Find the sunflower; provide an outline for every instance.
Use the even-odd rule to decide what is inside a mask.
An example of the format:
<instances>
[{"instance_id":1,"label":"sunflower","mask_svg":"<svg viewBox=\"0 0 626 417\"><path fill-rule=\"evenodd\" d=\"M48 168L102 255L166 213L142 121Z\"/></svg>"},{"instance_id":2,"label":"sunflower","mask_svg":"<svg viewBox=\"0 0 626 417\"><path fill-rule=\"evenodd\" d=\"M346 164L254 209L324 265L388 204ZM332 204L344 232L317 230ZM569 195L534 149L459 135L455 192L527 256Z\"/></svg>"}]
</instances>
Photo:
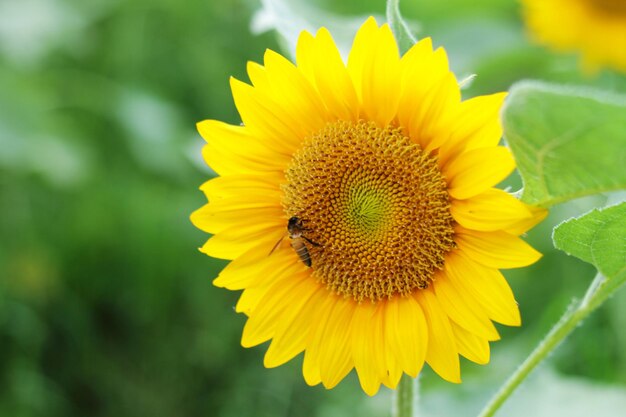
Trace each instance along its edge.
<instances>
[{"instance_id":1,"label":"sunflower","mask_svg":"<svg viewBox=\"0 0 626 417\"><path fill-rule=\"evenodd\" d=\"M264 55L264 65L248 63L251 85L231 78L231 88L243 124L235 126L212 120L201 121L197 128L205 140L204 159L220 175L201 186L210 203L191 214L194 225L213 235L200 250L208 255L231 261L213 282L216 286L243 291L235 309L248 316L241 343L248 348L271 340L263 361L266 367L278 367L304 351L303 372L306 383L333 388L355 367L363 390L373 396L382 384L395 389L403 373L416 377L425 362L446 381L460 382L459 354L481 365L489 361L489 342L500 338L492 321L514 326L521 325L515 298L498 268L516 268L534 263L541 255L518 237L545 216L545 211L527 206L496 186L516 167L508 148L498 145L502 130L497 116L506 94L502 93L461 101L459 86L449 67L444 49L433 50L430 38L422 40L401 57L390 28L369 18L358 31L345 65L329 32L323 27L314 36L304 31L297 42L296 65L270 49Z\"/></svg>"},{"instance_id":2,"label":"sunflower","mask_svg":"<svg viewBox=\"0 0 626 417\"><path fill-rule=\"evenodd\" d=\"M603 67L609 67L626 73L626 1L622 0L523 0L525 20L533 38L538 42L563 52L576 51L581 53L583 68L589 72L594 72Z\"/></svg>"}]
</instances>

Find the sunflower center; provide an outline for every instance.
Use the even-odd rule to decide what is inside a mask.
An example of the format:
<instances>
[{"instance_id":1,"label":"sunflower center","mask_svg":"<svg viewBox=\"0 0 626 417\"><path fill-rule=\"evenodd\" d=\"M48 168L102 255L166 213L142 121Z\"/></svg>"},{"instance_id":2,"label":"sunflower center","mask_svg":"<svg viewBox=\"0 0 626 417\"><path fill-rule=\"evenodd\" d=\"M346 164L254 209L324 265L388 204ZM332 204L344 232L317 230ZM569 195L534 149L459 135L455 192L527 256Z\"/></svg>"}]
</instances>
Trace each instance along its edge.
<instances>
[{"instance_id":1,"label":"sunflower center","mask_svg":"<svg viewBox=\"0 0 626 417\"><path fill-rule=\"evenodd\" d=\"M602 12L613 14L617 14L626 16L626 0L587 0L592 7Z\"/></svg>"},{"instance_id":2,"label":"sunflower center","mask_svg":"<svg viewBox=\"0 0 626 417\"><path fill-rule=\"evenodd\" d=\"M436 270L442 268L445 256L455 245L453 239L453 224L446 184L437 163L436 156L427 153L403 134L401 129L390 127L384 129L363 121L356 123L340 121L329 124L321 131L305 140L302 147L295 153L286 173L283 204L288 217L298 217L302 224L302 235L310 257L312 274L334 292L359 301L366 299L376 301L398 295L405 296L416 290L428 287Z\"/></svg>"}]
</instances>

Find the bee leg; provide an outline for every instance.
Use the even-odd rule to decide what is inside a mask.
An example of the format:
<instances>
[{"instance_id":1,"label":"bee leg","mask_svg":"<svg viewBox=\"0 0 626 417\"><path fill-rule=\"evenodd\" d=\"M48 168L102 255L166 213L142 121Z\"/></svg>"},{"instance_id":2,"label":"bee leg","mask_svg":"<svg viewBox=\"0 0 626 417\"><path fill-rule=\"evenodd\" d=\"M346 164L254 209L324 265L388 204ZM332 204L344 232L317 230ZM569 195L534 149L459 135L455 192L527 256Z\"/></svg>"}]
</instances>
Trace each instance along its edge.
<instances>
[{"instance_id":1,"label":"bee leg","mask_svg":"<svg viewBox=\"0 0 626 417\"><path fill-rule=\"evenodd\" d=\"M309 243L314 246L318 247L322 246L320 244L315 242L304 236L301 237L303 238Z\"/></svg>"},{"instance_id":2,"label":"bee leg","mask_svg":"<svg viewBox=\"0 0 626 417\"><path fill-rule=\"evenodd\" d=\"M283 240L284 238L284 236L280 238L281 239L277 241L279 242L277 242L269 253L268 256L270 256L276 249Z\"/></svg>"}]
</instances>

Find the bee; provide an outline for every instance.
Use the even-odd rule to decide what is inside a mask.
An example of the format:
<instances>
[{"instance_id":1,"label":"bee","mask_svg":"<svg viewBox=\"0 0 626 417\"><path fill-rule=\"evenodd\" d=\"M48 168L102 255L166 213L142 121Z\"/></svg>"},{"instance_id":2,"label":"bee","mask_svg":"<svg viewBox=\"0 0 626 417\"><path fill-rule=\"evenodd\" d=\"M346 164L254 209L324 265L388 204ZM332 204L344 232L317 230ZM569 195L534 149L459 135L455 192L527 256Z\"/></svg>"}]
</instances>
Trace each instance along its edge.
<instances>
[{"instance_id":1,"label":"bee","mask_svg":"<svg viewBox=\"0 0 626 417\"><path fill-rule=\"evenodd\" d=\"M304 236L304 232L310 229L304 228L303 220L296 216L292 216L288 221L287 227L288 235L290 239L290 244L302 262L308 267L312 267L312 262L309 250L304 242L306 242L314 246L320 246L319 244ZM282 242L283 238L281 238L276 244L270 253L271 254L278 246Z\"/></svg>"},{"instance_id":2,"label":"bee","mask_svg":"<svg viewBox=\"0 0 626 417\"><path fill-rule=\"evenodd\" d=\"M320 246L319 244L311 240L304 235L304 232L308 230L303 226L303 220L296 216L294 216L289 219L287 228L291 241L291 245L301 260L306 266L311 267L312 263L309 251L305 243L305 241L314 246Z\"/></svg>"}]
</instances>

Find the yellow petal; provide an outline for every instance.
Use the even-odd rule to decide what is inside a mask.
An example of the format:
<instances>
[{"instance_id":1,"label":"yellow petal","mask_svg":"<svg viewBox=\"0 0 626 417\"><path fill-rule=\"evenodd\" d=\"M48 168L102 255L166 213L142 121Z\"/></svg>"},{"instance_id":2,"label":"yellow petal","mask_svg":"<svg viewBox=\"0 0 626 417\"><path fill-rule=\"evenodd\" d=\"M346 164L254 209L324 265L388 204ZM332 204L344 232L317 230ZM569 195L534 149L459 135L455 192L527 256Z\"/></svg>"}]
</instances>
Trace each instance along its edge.
<instances>
[{"instance_id":1,"label":"yellow petal","mask_svg":"<svg viewBox=\"0 0 626 417\"><path fill-rule=\"evenodd\" d=\"M283 118L281 112L281 107L274 102L260 91L249 85L231 77L231 89L235 103L245 127L257 137L264 138L267 143L273 143L280 147L285 155L292 155L298 147L303 138L302 133L297 124Z\"/></svg>"},{"instance_id":2,"label":"yellow petal","mask_svg":"<svg viewBox=\"0 0 626 417\"><path fill-rule=\"evenodd\" d=\"M418 101L423 97L435 81L442 78L449 70L447 56L444 50L440 49L436 52L433 51L432 42L431 38L427 37L420 40L409 49L401 58L402 86L403 90L408 89L413 89L413 92L419 94ZM410 94L407 94L403 99L409 99ZM417 80L421 80L418 84Z\"/></svg>"},{"instance_id":3,"label":"yellow petal","mask_svg":"<svg viewBox=\"0 0 626 417\"><path fill-rule=\"evenodd\" d=\"M380 346L383 338L381 322L376 312L376 306L369 301L365 301L357 305L353 315L352 334L352 350L355 368L357 372L362 389L370 396L375 395L380 387L381 381L379 369L383 366L382 363L385 359L383 350Z\"/></svg>"},{"instance_id":4,"label":"yellow petal","mask_svg":"<svg viewBox=\"0 0 626 417\"><path fill-rule=\"evenodd\" d=\"M303 375L306 383L312 386L321 383L321 377L319 360L320 344L324 342L315 336L319 327L325 325L336 301L336 297L332 294L327 294L318 304L315 313L315 318L311 321L304 358L303 365Z\"/></svg>"},{"instance_id":5,"label":"yellow petal","mask_svg":"<svg viewBox=\"0 0 626 417\"><path fill-rule=\"evenodd\" d=\"M543 256L520 238L502 231L490 232L482 232L470 230L458 226L455 241L460 249L471 258L488 267L502 269L516 268L531 265Z\"/></svg>"},{"instance_id":6,"label":"yellow petal","mask_svg":"<svg viewBox=\"0 0 626 417\"><path fill-rule=\"evenodd\" d=\"M393 299L386 302L384 327L387 344L389 350L397 361L402 371L413 377L417 377L423 365L425 358L428 339L428 326L421 308L417 301L412 297L394 297Z\"/></svg>"},{"instance_id":7,"label":"yellow petal","mask_svg":"<svg viewBox=\"0 0 626 417\"><path fill-rule=\"evenodd\" d=\"M319 365L316 358L314 358L310 350L305 350L305 351L302 369L304 378L306 383L310 386L314 386L321 383L321 379Z\"/></svg>"},{"instance_id":8,"label":"yellow petal","mask_svg":"<svg viewBox=\"0 0 626 417\"><path fill-rule=\"evenodd\" d=\"M381 380L384 385L391 389L396 389L399 382L403 374L402 368L398 361L391 351L389 347L389 342L385 340L386 344L385 355L385 362L387 370L387 374L382 376ZM423 359L421 363L423 366Z\"/></svg>"},{"instance_id":9,"label":"yellow petal","mask_svg":"<svg viewBox=\"0 0 626 417\"><path fill-rule=\"evenodd\" d=\"M499 115L503 102L507 95L505 92L476 97L462 102L459 111L459 116L456 120L457 124L453 128L453 137L466 144L465 149L468 150L485 147L492 147L499 144L502 134L502 128Z\"/></svg>"},{"instance_id":10,"label":"yellow petal","mask_svg":"<svg viewBox=\"0 0 626 417\"><path fill-rule=\"evenodd\" d=\"M421 306L425 316L426 320L429 325L428 345L425 360L436 373L449 382L457 383L461 383L460 372L460 364L453 331L448 317L441 307L432 289L416 291L415 297Z\"/></svg>"},{"instance_id":11,"label":"yellow petal","mask_svg":"<svg viewBox=\"0 0 626 417\"><path fill-rule=\"evenodd\" d=\"M261 225L261 221L269 228L286 229L287 220L282 209L274 206L245 208L230 210L224 210L216 211L213 204L208 204L193 212L190 218L193 224L198 228L208 233L214 234L218 234L227 229L232 228L254 226Z\"/></svg>"},{"instance_id":12,"label":"yellow petal","mask_svg":"<svg viewBox=\"0 0 626 417\"><path fill-rule=\"evenodd\" d=\"M262 343L273 337L275 328L280 319L283 310L289 306L285 301L295 292L302 280L311 279L303 274L297 274L297 268L290 267L275 276L273 283L269 287L264 297L252 311L244 327L241 343L243 347L251 347Z\"/></svg>"},{"instance_id":13,"label":"yellow petal","mask_svg":"<svg viewBox=\"0 0 626 417\"><path fill-rule=\"evenodd\" d=\"M316 132L326 124L327 120L326 110L320 97L314 87L297 68L294 64L281 55L271 50L267 50L264 56L265 65L271 87L262 92L278 106L276 112L283 119L287 121L304 136Z\"/></svg>"},{"instance_id":14,"label":"yellow petal","mask_svg":"<svg viewBox=\"0 0 626 417\"><path fill-rule=\"evenodd\" d=\"M314 57L311 61L314 82L321 97L329 111L336 119L354 121L358 120L359 110L359 103L354 86L351 80L346 67L334 42L329 32L325 28L321 28L318 32L314 40L310 52Z\"/></svg>"},{"instance_id":15,"label":"yellow petal","mask_svg":"<svg viewBox=\"0 0 626 417\"><path fill-rule=\"evenodd\" d=\"M238 313L243 313L249 317L251 313L266 293L269 287L264 287L260 287L246 288L241 294L237 303L234 310Z\"/></svg>"},{"instance_id":16,"label":"yellow petal","mask_svg":"<svg viewBox=\"0 0 626 417\"><path fill-rule=\"evenodd\" d=\"M463 226L469 229L484 231L492 231L505 229L519 223L532 217L531 213L525 204L506 192L498 189L490 189L467 200L453 200L451 206L450 212L456 221Z\"/></svg>"},{"instance_id":17,"label":"yellow petal","mask_svg":"<svg viewBox=\"0 0 626 417\"><path fill-rule=\"evenodd\" d=\"M302 31L298 38L296 46L296 56L297 68L301 71L303 75L312 85L316 85L315 74L315 68L316 64L315 57L315 40L312 34L306 31Z\"/></svg>"},{"instance_id":18,"label":"yellow petal","mask_svg":"<svg viewBox=\"0 0 626 417\"><path fill-rule=\"evenodd\" d=\"M220 272L218 276L213 282L214 286L223 287L232 290L238 290L254 286L262 285L272 274L283 269L293 265L299 266L298 261L293 256L291 248L284 250L275 250L272 254L265 244L261 243L246 252L232 261ZM304 271L307 268L303 265L299 268Z\"/></svg>"},{"instance_id":19,"label":"yellow petal","mask_svg":"<svg viewBox=\"0 0 626 417\"><path fill-rule=\"evenodd\" d=\"M397 113L400 97L400 57L395 39L388 25L384 24L379 29L370 46L370 52L364 64L362 84L356 87L362 89L362 105L368 119L374 121L381 127L386 127L395 117Z\"/></svg>"},{"instance_id":20,"label":"yellow petal","mask_svg":"<svg viewBox=\"0 0 626 417\"><path fill-rule=\"evenodd\" d=\"M455 157L461 152L479 148L490 147L496 146L500 141L502 134L502 128L499 113L507 93L499 93L495 94L475 97L468 100L463 101L458 108L456 116L448 128L452 133L447 143L443 145L440 154L440 158L443 164L449 159Z\"/></svg>"},{"instance_id":21,"label":"yellow petal","mask_svg":"<svg viewBox=\"0 0 626 417\"><path fill-rule=\"evenodd\" d=\"M523 219L516 223L506 228L505 231L511 234L516 235L520 235L526 232L545 219L548 214L548 210L543 208L534 206L526 205L526 207L531 213L531 217Z\"/></svg>"},{"instance_id":22,"label":"yellow petal","mask_svg":"<svg viewBox=\"0 0 626 417\"><path fill-rule=\"evenodd\" d=\"M241 275L250 274L255 274L249 280L245 289L242 293L235 307L235 311L239 313L243 313L249 316L265 296L271 287L276 282L282 279L291 279L294 277L306 276L311 273L302 263L297 261L293 258L292 253L289 253L290 257L283 260L277 258L273 258L269 260L262 261L262 266L254 265L244 265L234 270L230 270L227 276L220 277L219 284L229 284L238 279L247 279ZM225 270L229 269L228 265Z\"/></svg>"},{"instance_id":23,"label":"yellow petal","mask_svg":"<svg viewBox=\"0 0 626 417\"><path fill-rule=\"evenodd\" d=\"M353 367L351 343L351 324L356 304L353 300L337 297L335 304L326 324L323 326L318 327L318 331L315 337L321 338L317 343L319 347L318 360L320 368L320 375L325 388L330 389L336 386L350 371Z\"/></svg>"},{"instance_id":24,"label":"yellow petal","mask_svg":"<svg viewBox=\"0 0 626 417\"><path fill-rule=\"evenodd\" d=\"M247 71L250 81L255 88L266 91L271 88L270 83L266 69L261 65L257 63L252 61L247 61Z\"/></svg>"},{"instance_id":25,"label":"yellow petal","mask_svg":"<svg viewBox=\"0 0 626 417\"><path fill-rule=\"evenodd\" d=\"M223 230L209 239L203 246L200 251L210 256L222 259L234 259L241 255L255 246L262 244L270 248L284 236L284 228L261 223L262 224L240 225L234 226Z\"/></svg>"},{"instance_id":26,"label":"yellow petal","mask_svg":"<svg viewBox=\"0 0 626 417\"><path fill-rule=\"evenodd\" d=\"M488 340L498 340L499 336L497 331L480 304L460 292L454 287L445 273L439 272L433 284L434 290L440 305L450 319L469 331Z\"/></svg>"},{"instance_id":27,"label":"yellow petal","mask_svg":"<svg viewBox=\"0 0 626 417\"><path fill-rule=\"evenodd\" d=\"M371 50L372 46L377 40L378 25L373 17L369 17L366 21L360 28L356 34L348 59L347 67L358 97L362 102L362 89L363 81L366 80L365 75L365 69L366 63L370 62L372 53Z\"/></svg>"},{"instance_id":28,"label":"yellow petal","mask_svg":"<svg viewBox=\"0 0 626 417\"><path fill-rule=\"evenodd\" d=\"M431 96L427 98L428 106L421 106L422 111L418 113L419 117L414 117L411 121L411 131L415 132L423 149L430 152L438 148L449 139L449 124L456 114L456 109L459 105L461 101L460 89L457 81L453 73L447 72L436 87L430 91Z\"/></svg>"},{"instance_id":29,"label":"yellow petal","mask_svg":"<svg viewBox=\"0 0 626 417\"><path fill-rule=\"evenodd\" d=\"M286 227L287 221L281 203L281 194L277 189L261 188L255 190L251 188L256 181L247 186L241 183L233 188L234 181L225 181L231 186L229 190L231 194L223 197L210 196L210 203L192 213L191 220L195 226L209 233L216 234L227 228L240 225L245 227L249 225L264 224L270 226ZM224 179L230 177L219 177L213 180L208 184ZM226 194L225 187L219 187L218 192ZM233 190L241 190L240 194ZM215 190L208 190L209 194Z\"/></svg>"},{"instance_id":30,"label":"yellow petal","mask_svg":"<svg viewBox=\"0 0 626 417\"><path fill-rule=\"evenodd\" d=\"M217 177L205 182L200 188L205 194L208 200L211 201L222 198L246 195L260 195L265 196L270 195L274 197L279 201L282 195L277 178L270 175L250 175L240 174L238 175L233 175Z\"/></svg>"},{"instance_id":31,"label":"yellow petal","mask_svg":"<svg viewBox=\"0 0 626 417\"><path fill-rule=\"evenodd\" d=\"M445 167L444 171L449 187L449 192L452 197L458 199L467 199L483 192L497 184L504 179L512 172L515 167L515 162L509 150L504 147L494 147L476 149L463 153L453 160Z\"/></svg>"},{"instance_id":32,"label":"yellow petal","mask_svg":"<svg viewBox=\"0 0 626 417\"><path fill-rule=\"evenodd\" d=\"M264 366L271 368L279 366L290 360L305 349L312 323L315 319L322 301L328 294L326 289L318 284L314 279L304 279L296 294L295 292L291 298L289 308L285 309L279 322L276 327L274 337L264 357Z\"/></svg>"},{"instance_id":33,"label":"yellow petal","mask_svg":"<svg viewBox=\"0 0 626 417\"><path fill-rule=\"evenodd\" d=\"M460 291L480 303L489 318L504 325L519 326L521 322L519 310L513 294L508 284L498 269L486 267L472 260L460 250L451 252L446 258L445 265L447 276L453 285Z\"/></svg>"},{"instance_id":34,"label":"yellow petal","mask_svg":"<svg viewBox=\"0 0 626 417\"><path fill-rule=\"evenodd\" d=\"M247 209L264 208L280 208L280 196L275 194L266 193L258 192L260 193L253 194L253 193L227 197L228 198L215 199L206 205L206 211L216 214L227 211L234 211ZM276 219L269 218L268 221L275 223ZM284 217L283 213L280 217ZM284 223L286 226L286 221Z\"/></svg>"},{"instance_id":35,"label":"yellow petal","mask_svg":"<svg viewBox=\"0 0 626 417\"><path fill-rule=\"evenodd\" d=\"M275 172L282 172L290 161L291 155L283 150L272 148L271 143L262 142L243 126L234 126L214 120L205 120L197 124L198 131L207 142L202 151L203 156L207 164L216 172L221 175L254 174L265 174Z\"/></svg>"},{"instance_id":36,"label":"yellow petal","mask_svg":"<svg viewBox=\"0 0 626 417\"><path fill-rule=\"evenodd\" d=\"M422 146L427 143L427 139L421 137L423 126L419 123L424 120L427 109L431 106L431 102L436 98L434 91L441 89L441 85L446 77L450 74L446 52L441 48L433 52L431 38L424 38L412 47L401 59L401 82L402 82L400 103L398 111L398 124L406 130L406 134Z\"/></svg>"},{"instance_id":37,"label":"yellow petal","mask_svg":"<svg viewBox=\"0 0 626 417\"><path fill-rule=\"evenodd\" d=\"M378 379L380 383L384 382L388 383L390 378L391 369L395 365L387 363L387 358L392 355L388 352L389 349L385 338L384 325L385 316L384 315L384 304L379 302L372 318L373 326L376 330L373 336L373 360L377 369Z\"/></svg>"},{"instance_id":38,"label":"yellow petal","mask_svg":"<svg viewBox=\"0 0 626 417\"><path fill-rule=\"evenodd\" d=\"M449 139L450 123L454 121L461 99L460 90L454 74L449 71L448 60L445 50L440 48L433 52L431 39L426 38L410 49L402 58L402 94L400 107L398 111L398 120L400 125L407 129L410 137L428 152L436 149Z\"/></svg>"},{"instance_id":39,"label":"yellow petal","mask_svg":"<svg viewBox=\"0 0 626 417\"><path fill-rule=\"evenodd\" d=\"M451 324L456 340L459 353L466 358L478 364L487 364L490 359L490 348L487 340L470 332L453 322Z\"/></svg>"}]
</instances>

